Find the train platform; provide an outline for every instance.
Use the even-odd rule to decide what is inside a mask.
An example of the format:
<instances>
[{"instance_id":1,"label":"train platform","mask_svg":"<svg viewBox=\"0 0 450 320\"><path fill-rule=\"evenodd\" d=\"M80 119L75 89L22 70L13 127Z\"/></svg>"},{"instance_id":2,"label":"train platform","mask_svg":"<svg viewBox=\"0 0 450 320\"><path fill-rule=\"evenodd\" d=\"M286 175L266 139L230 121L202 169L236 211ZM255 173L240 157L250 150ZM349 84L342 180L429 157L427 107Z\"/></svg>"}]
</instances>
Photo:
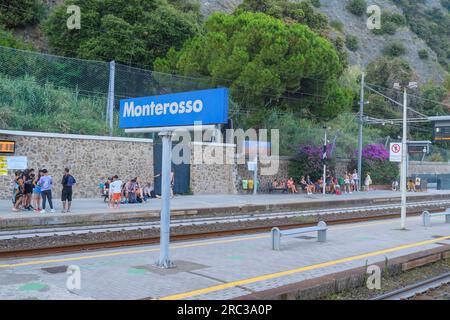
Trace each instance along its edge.
<instances>
[{"instance_id":1,"label":"train platform","mask_svg":"<svg viewBox=\"0 0 450 320\"><path fill-rule=\"evenodd\" d=\"M328 195L316 194L312 195L300 194L216 195L191 195L175 196L171 201L171 211L172 217L183 216L198 216L202 215L235 214L266 212L281 210L302 210L347 207L400 202L400 192L386 191L379 190L367 192L355 192L351 194L335 195ZM161 199L150 199L147 203L137 204L122 204L119 209L109 209L102 199L74 199L70 213L61 213L62 203L57 199L53 200L55 212L51 213L47 206L47 212L43 214L32 211L12 212L11 207L11 202L7 200L0 200L0 228L23 228L41 226L121 222L128 222L141 219L158 219L160 213ZM450 190L430 190L426 192L408 193L408 201L421 201L450 199Z\"/></svg>"},{"instance_id":2,"label":"train platform","mask_svg":"<svg viewBox=\"0 0 450 320\"><path fill-rule=\"evenodd\" d=\"M400 220L396 219L329 226L326 242L318 242L314 233L296 237L283 238L280 251L272 251L269 233L201 240L184 241L171 244L171 258L177 267L170 269L161 269L153 266L159 255L159 246L155 245L132 247L65 254L54 254L38 257L4 259L0 260L0 299L212 299L238 299L244 297L264 297L261 293L320 279L331 278L337 273L365 267L374 263L383 264L405 256L445 249L447 257L450 257L450 227L442 217L433 219L431 227L423 227L420 217L409 217L406 222L407 230L400 230ZM70 282L74 275L66 273L68 267L72 270L78 270L76 281ZM68 288L67 284L80 284Z\"/></svg>"}]
</instances>

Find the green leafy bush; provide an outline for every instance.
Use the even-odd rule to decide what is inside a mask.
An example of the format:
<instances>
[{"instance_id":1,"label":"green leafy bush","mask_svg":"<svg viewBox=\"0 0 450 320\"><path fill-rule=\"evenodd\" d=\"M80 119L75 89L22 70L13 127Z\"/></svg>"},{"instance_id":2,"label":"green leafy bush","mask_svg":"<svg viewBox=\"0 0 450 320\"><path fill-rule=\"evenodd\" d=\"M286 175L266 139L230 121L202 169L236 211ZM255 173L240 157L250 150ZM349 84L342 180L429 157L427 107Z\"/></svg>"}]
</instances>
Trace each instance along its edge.
<instances>
[{"instance_id":1,"label":"green leafy bush","mask_svg":"<svg viewBox=\"0 0 450 320\"><path fill-rule=\"evenodd\" d=\"M343 32L344 28L344 26L342 22L338 20L334 20L330 22L330 26L337 30L341 32Z\"/></svg>"},{"instance_id":2,"label":"green leafy bush","mask_svg":"<svg viewBox=\"0 0 450 320\"><path fill-rule=\"evenodd\" d=\"M29 25L34 25L40 22L43 17L45 12L45 8L43 4L42 0L2 0L0 6L0 25L3 25L9 28L23 27Z\"/></svg>"},{"instance_id":3,"label":"green leafy bush","mask_svg":"<svg viewBox=\"0 0 450 320\"><path fill-rule=\"evenodd\" d=\"M398 42L400 41L397 41L387 44L383 50L383 53L387 56L394 57L398 57L406 53L406 49L402 42Z\"/></svg>"},{"instance_id":4,"label":"green leafy bush","mask_svg":"<svg viewBox=\"0 0 450 320\"><path fill-rule=\"evenodd\" d=\"M346 45L349 50L353 51L357 51L359 47L358 38L356 36L348 35L346 37Z\"/></svg>"},{"instance_id":5,"label":"green leafy bush","mask_svg":"<svg viewBox=\"0 0 450 320\"><path fill-rule=\"evenodd\" d=\"M427 50L426 49L422 49L418 51L418 55L420 59L425 60L429 58L429 55Z\"/></svg>"},{"instance_id":6,"label":"green leafy bush","mask_svg":"<svg viewBox=\"0 0 450 320\"><path fill-rule=\"evenodd\" d=\"M353 14L359 16L363 16L365 13L367 9L367 5L365 1L363 0L351 0L347 2L346 9Z\"/></svg>"}]
</instances>

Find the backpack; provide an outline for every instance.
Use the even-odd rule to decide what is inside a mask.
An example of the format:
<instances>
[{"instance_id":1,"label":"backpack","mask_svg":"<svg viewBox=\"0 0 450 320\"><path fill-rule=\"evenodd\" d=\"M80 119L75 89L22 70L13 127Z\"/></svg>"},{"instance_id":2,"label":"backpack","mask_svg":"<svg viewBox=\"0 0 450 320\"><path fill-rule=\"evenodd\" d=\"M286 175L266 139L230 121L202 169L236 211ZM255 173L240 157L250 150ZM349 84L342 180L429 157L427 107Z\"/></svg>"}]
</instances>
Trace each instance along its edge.
<instances>
[{"instance_id":1,"label":"backpack","mask_svg":"<svg viewBox=\"0 0 450 320\"><path fill-rule=\"evenodd\" d=\"M73 186L76 182L75 178L71 175L67 178L67 186L69 186L69 187Z\"/></svg>"}]
</instances>

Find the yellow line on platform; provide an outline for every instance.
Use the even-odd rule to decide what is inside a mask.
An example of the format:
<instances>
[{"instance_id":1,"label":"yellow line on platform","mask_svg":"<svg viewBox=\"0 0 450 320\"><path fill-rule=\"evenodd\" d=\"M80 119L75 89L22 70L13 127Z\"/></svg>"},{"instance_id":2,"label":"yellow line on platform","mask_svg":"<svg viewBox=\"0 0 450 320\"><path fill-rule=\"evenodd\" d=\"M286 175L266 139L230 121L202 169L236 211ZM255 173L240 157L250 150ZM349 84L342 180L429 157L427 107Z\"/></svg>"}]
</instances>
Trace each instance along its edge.
<instances>
[{"instance_id":1,"label":"yellow line on platform","mask_svg":"<svg viewBox=\"0 0 450 320\"><path fill-rule=\"evenodd\" d=\"M236 281L187 292L163 297L159 300L174 300L183 299L199 295L213 292L235 287L271 279L303 272L317 269L362 259L388 253L406 249L435 243L441 241L450 239L450 235L424 241L414 243L376 251L326 262L307 266L289 270L255 277Z\"/></svg>"},{"instance_id":2,"label":"yellow line on platform","mask_svg":"<svg viewBox=\"0 0 450 320\"><path fill-rule=\"evenodd\" d=\"M118 256L124 255L146 253L159 251L159 247L155 247L157 248L136 250L120 251L112 252L101 254L83 256L79 256L67 258L54 259L40 260L34 260L25 262L9 264L0 264L0 268L10 268L51 263L57 263L75 261L85 260L98 258ZM178 249L209 245L251 240L255 240L263 238L268 238L268 235L259 235L261 236L246 237L229 239L210 241L205 241L178 245L174 245L169 248L173 249Z\"/></svg>"},{"instance_id":3,"label":"yellow line on platform","mask_svg":"<svg viewBox=\"0 0 450 320\"><path fill-rule=\"evenodd\" d=\"M35 260L24 262L8 264L0 264L0 269L5 268L11 268L35 265L39 265L53 263L59 263L75 261L87 260L91 259L109 257L125 255L146 253L159 251L159 247L154 247L156 248L147 249L120 251L92 255L63 258L57 259ZM230 239L226 239L210 241L203 241L170 246L171 249L179 249L203 246L236 242L241 241L245 241L261 239L270 237L270 235L265 234L261 235L248 237L241 237ZM334 230L339 229L348 229L366 227L374 225L392 223L392 221L384 221L380 222L376 222L351 226L336 226L332 227Z\"/></svg>"}]
</instances>

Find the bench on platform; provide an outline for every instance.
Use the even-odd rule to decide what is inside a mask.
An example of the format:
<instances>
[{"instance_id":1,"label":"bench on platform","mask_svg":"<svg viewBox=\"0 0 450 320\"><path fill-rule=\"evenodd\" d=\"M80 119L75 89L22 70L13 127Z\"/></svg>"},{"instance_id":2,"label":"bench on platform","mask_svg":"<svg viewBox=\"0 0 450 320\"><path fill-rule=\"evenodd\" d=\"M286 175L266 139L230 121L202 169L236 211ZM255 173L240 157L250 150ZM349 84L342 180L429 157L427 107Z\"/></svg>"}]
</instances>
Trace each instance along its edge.
<instances>
[{"instance_id":1,"label":"bench on platform","mask_svg":"<svg viewBox=\"0 0 450 320\"><path fill-rule=\"evenodd\" d=\"M446 223L450 223L450 211L441 212L435 213L431 213L427 211L423 211L422 216L423 226L428 227L430 227L431 223L431 217L445 216L445 221Z\"/></svg>"},{"instance_id":2,"label":"bench on platform","mask_svg":"<svg viewBox=\"0 0 450 320\"><path fill-rule=\"evenodd\" d=\"M318 242L325 242L326 240L327 225L324 221L320 221L317 226L293 229L281 230L277 227L272 228L271 232L272 250L280 250L280 244L282 236L293 236L305 233L314 232L318 231Z\"/></svg>"},{"instance_id":3,"label":"bench on platform","mask_svg":"<svg viewBox=\"0 0 450 320\"><path fill-rule=\"evenodd\" d=\"M283 193L288 192L288 188L286 187L275 187L277 188L273 187L273 186L271 182L268 182L268 189L269 193L273 193L275 191L281 191Z\"/></svg>"}]
</instances>

